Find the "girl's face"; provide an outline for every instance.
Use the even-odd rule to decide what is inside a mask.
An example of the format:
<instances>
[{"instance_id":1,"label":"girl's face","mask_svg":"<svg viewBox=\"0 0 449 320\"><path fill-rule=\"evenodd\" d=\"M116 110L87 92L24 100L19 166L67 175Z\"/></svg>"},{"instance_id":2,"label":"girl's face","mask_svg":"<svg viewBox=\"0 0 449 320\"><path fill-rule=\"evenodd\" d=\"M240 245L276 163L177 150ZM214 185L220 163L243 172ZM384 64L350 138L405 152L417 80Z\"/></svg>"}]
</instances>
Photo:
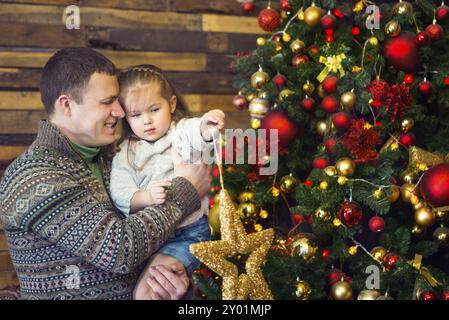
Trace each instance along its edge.
<instances>
[{"instance_id":1,"label":"girl's face","mask_svg":"<svg viewBox=\"0 0 449 320\"><path fill-rule=\"evenodd\" d=\"M132 88L128 90L125 96L124 102L126 114L126 118L135 135L141 139L153 142L164 136L170 127L171 121L171 115L175 112L177 99L176 96L172 96L169 102L160 94L160 83L153 81L148 84L136 88Z\"/></svg>"}]
</instances>

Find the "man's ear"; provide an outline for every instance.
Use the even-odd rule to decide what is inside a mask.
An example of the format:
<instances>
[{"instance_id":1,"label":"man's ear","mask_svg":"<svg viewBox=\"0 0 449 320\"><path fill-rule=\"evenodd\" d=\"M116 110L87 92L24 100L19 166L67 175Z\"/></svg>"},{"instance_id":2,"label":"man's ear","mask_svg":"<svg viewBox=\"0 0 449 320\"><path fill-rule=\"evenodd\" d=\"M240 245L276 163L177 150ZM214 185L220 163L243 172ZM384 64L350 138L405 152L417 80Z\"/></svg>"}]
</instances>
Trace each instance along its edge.
<instances>
[{"instance_id":1,"label":"man's ear","mask_svg":"<svg viewBox=\"0 0 449 320\"><path fill-rule=\"evenodd\" d=\"M170 110L172 114L175 112L177 103L177 97L174 95L173 95L170 100Z\"/></svg>"},{"instance_id":2,"label":"man's ear","mask_svg":"<svg viewBox=\"0 0 449 320\"><path fill-rule=\"evenodd\" d=\"M71 99L68 95L64 95L59 96L57 100L55 102L55 113L63 114L66 116L70 117L71 115Z\"/></svg>"}]
</instances>

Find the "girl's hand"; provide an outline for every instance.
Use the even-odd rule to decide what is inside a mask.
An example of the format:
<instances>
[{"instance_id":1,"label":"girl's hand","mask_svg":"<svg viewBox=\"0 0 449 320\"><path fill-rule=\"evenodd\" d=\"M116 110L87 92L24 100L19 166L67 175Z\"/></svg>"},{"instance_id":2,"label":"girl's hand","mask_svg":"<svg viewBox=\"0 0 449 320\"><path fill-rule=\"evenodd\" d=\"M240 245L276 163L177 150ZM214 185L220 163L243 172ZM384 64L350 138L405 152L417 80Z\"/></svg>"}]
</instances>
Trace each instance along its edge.
<instances>
[{"instance_id":1,"label":"girl's hand","mask_svg":"<svg viewBox=\"0 0 449 320\"><path fill-rule=\"evenodd\" d=\"M148 188L148 192L149 200L150 201L149 205L154 204L163 204L166 200L166 187L170 187L171 185L171 181L167 180L159 180L161 181L152 182Z\"/></svg>"},{"instance_id":2,"label":"girl's hand","mask_svg":"<svg viewBox=\"0 0 449 320\"><path fill-rule=\"evenodd\" d=\"M215 109L210 111L203 115L201 123L201 129L200 127L202 137L206 141L211 141L213 137L218 131L223 129L224 127L225 115L223 111L218 109Z\"/></svg>"}]
</instances>

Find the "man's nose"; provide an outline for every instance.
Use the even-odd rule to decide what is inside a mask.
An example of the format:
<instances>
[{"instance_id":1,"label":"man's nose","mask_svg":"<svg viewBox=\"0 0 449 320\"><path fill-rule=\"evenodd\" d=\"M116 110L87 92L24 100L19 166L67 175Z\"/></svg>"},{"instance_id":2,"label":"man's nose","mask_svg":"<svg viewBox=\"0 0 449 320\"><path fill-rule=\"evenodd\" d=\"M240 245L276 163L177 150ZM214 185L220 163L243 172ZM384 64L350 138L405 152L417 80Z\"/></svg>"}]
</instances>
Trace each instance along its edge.
<instances>
[{"instance_id":1,"label":"man's nose","mask_svg":"<svg viewBox=\"0 0 449 320\"><path fill-rule=\"evenodd\" d=\"M119 118L123 118L125 117L125 113L122 107L118 101L117 99L114 103L113 108L111 112L111 115L114 117Z\"/></svg>"}]
</instances>

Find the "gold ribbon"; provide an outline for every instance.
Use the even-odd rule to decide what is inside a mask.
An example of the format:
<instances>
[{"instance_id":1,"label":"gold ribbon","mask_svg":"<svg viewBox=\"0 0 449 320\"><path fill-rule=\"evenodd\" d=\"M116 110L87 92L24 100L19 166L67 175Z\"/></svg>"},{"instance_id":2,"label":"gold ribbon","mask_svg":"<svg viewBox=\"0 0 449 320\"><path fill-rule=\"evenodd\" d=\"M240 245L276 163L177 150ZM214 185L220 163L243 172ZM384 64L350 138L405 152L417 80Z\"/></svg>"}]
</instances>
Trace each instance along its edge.
<instances>
[{"instance_id":1,"label":"gold ribbon","mask_svg":"<svg viewBox=\"0 0 449 320\"><path fill-rule=\"evenodd\" d=\"M414 168L418 169L423 164L429 167L442 163L446 162L447 164L449 161L449 154L445 156L438 153L432 153L417 147L413 146L409 148L409 168Z\"/></svg>"},{"instance_id":2,"label":"gold ribbon","mask_svg":"<svg viewBox=\"0 0 449 320\"><path fill-rule=\"evenodd\" d=\"M329 56L329 57L320 56L319 61L321 63L325 64L325 68L321 71L317 78L319 82L322 82L327 75L331 72L338 73L339 71L341 77L345 76L345 72L341 63L346 57L345 53L341 53L341 54Z\"/></svg>"},{"instance_id":3,"label":"gold ribbon","mask_svg":"<svg viewBox=\"0 0 449 320\"><path fill-rule=\"evenodd\" d=\"M421 264L422 260L422 255L416 254L415 255L414 260L409 261L408 263L413 267L418 270L420 275L423 276L426 281L433 287L438 286L436 285L441 285L443 284L433 277L429 270Z\"/></svg>"}]
</instances>

